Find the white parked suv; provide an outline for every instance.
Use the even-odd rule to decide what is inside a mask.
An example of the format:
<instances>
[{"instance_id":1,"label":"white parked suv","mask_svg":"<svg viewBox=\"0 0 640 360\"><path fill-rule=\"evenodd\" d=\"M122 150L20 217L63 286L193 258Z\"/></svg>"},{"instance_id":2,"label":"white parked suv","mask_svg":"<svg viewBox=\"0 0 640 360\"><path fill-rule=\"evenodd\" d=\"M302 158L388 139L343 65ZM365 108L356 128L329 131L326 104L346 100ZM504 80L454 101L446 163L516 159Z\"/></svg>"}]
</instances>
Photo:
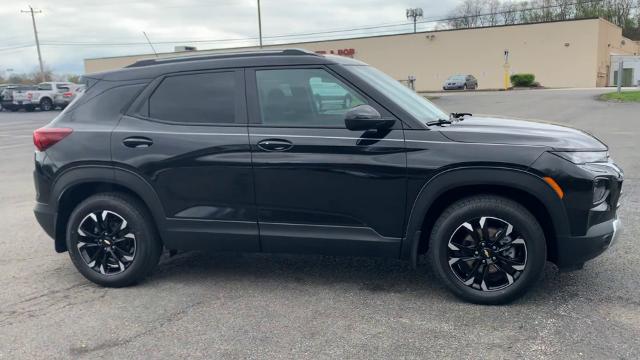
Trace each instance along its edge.
<instances>
[{"instance_id":1,"label":"white parked suv","mask_svg":"<svg viewBox=\"0 0 640 360\"><path fill-rule=\"evenodd\" d=\"M56 107L64 108L72 99L75 91L80 85L68 82L44 82L37 85L37 90L29 91L19 95L14 100L22 103L27 111L31 111L38 107L43 111L48 111L52 110ZM65 92L68 96L65 97Z\"/></svg>"}]
</instances>

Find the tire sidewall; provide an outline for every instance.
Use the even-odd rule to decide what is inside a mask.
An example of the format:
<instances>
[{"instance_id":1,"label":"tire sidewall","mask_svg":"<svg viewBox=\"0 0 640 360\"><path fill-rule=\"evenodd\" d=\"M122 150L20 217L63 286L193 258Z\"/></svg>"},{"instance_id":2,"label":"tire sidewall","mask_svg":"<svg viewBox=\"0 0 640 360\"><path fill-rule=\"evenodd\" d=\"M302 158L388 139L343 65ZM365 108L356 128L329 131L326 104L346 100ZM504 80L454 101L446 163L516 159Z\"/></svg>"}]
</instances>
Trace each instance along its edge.
<instances>
[{"instance_id":1,"label":"tire sidewall","mask_svg":"<svg viewBox=\"0 0 640 360\"><path fill-rule=\"evenodd\" d=\"M120 198L96 195L86 200L76 207L69 217L66 236L67 248L71 259L75 266L81 274L91 281L104 286L125 286L133 283L145 276L149 266L149 262L157 261L157 257L153 242L156 241L153 229L140 210L133 204L129 204ZM132 264L121 273L110 275L104 275L91 269L82 258L77 247L79 237L77 230L83 218L93 211L110 210L122 216L129 224L136 239L136 253Z\"/></svg>"},{"instance_id":2,"label":"tire sidewall","mask_svg":"<svg viewBox=\"0 0 640 360\"><path fill-rule=\"evenodd\" d=\"M437 274L454 293L466 300L482 304L496 304L510 302L521 295L541 277L546 261L546 244L543 232L536 220L526 209L512 202L508 201L505 206L496 206L492 203L472 202L467 206L457 207L444 218L439 219L431 235L431 259L433 267ZM461 224L472 219L484 216L499 218L512 224L522 235L526 241L527 253L527 263L522 275L511 285L503 289L494 291L480 291L465 285L458 279L449 266L447 256L448 241Z\"/></svg>"},{"instance_id":3,"label":"tire sidewall","mask_svg":"<svg viewBox=\"0 0 640 360\"><path fill-rule=\"evenodd\" d=\"M53 104L51 100L47 98L40 100L40 104L41 110L45 111L49 111L53 109Z\"/></svg>"}]
</instances>

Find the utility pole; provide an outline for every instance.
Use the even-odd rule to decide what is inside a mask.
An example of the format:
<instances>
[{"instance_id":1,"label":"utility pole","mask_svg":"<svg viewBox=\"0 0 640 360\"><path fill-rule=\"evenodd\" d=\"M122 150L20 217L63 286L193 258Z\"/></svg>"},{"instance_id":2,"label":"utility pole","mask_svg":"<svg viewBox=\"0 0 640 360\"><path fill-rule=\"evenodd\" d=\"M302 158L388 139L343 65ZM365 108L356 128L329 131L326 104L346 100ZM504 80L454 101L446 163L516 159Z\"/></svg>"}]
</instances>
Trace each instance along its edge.
<instances>
[{"instance_id":1,"label":"utility pole","mask_svg":"<svg viewBox=\"0 0 640 360\"><path fill-rule=\"evenodd\" d=\"M257 0L258 17L259 37L259 46L262 50L263 46L262 34L261 19L261 9L260 0Z\"/></svg>"},{"instance_id":2,"label":"utility pole","mask_svg":"<svg viewBox=\"0 0 640 360\"><path fill-rule=\"evenodd\" d=\"M42 82L46 81L44 72L44 68L41 53L38 35L35 18L35 14L43 12L40 10L34 10L29 4L29 11L21 10L21 13L30 13L32 20L33 27L35 39L37 50L40 70L41 80Z\"/></svg>"},{"instance_id":3,"label":"utility pole","mask_svg":"<svg viewBox=\"0 0 640 360\"><path fill-rule=\"evenodd\" d=\"M423 17L423 9L421 8L409 8L411 9L406 9L406 15L407 19L412 20L414 25L413 27L414 31L412 32L416 33L417 29L416 24L417 26L417 19Z\"/></svg>"}]
</instances>

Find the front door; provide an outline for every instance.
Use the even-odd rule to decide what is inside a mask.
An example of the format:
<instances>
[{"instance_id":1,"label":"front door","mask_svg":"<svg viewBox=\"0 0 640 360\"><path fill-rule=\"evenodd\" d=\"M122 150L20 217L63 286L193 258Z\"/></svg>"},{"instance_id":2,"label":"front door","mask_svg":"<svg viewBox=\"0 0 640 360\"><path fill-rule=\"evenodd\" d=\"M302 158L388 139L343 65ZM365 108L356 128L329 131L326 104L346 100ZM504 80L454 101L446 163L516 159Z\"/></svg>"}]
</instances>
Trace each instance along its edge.
<instances>
[{"instance_id":1,"label":"front door","mask_svg":"<svg viewBox=\"0 0 640 360\"><path fill-rule=\"evenodd\" d=\"M172 74L155 80L132 106L133 110L120 121L112 136L112 156L115 164L135 173L149 183L161 202L166 219L163 223L163 241L168 248L181 249L197 249L259 251L257 216L254 200L254 188L246 116L244 70L225 70L219 71Z\"/></svg>"},{"instance_id":2,"label":"front door","mask_svg":"<svg viewBox=\"0 0 640 360\"><path fill-rule=\"evenodd\" d=\"M264 252L300 252L389 256L398 256L404 221L406 186L406 158L402 125L398 119L393 129L382 131L351 131L345 128L344 115L351 107L368 103L389 119L392 115L330 70L323 67L266 68L246 70L250 121L249 129L261 244Z\"/></svg>"}]
</instances>

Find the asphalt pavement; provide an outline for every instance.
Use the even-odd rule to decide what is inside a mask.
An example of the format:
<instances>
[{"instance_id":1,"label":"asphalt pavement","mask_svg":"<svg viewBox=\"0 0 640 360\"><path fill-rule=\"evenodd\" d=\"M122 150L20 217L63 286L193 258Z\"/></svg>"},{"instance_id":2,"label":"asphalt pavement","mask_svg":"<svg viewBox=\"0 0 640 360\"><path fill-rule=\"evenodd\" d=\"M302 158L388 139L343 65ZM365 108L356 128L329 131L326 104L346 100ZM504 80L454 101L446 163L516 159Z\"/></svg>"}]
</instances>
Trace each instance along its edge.
<instances>
[{"instance_id":1,"label":"asphalt pavement","mask_svg":"<svg viewBox=\"0 0 640 360\"><path fill-rule=\"evenodd\" d=\"M616 246L587 264L581 272L561 273L550 263L540 284L521 299L507 306L483 306L467 304L450 295L424 266L414 271L407 263L397 260L343 257L258 254L229 254L183 253L171 258L164 256L154 275L133 288L105 289L86 281L75 269L66 254L55 254L52 240L40 229L32 214L34 191L32 182L33 148L30 132L54 118L55 112L14 113L0 112L0 338L0 358L155 358L290 359L490 358L635 359L640 357L640 251L637 241L640 228L639 192L640 162L640 104L605 103L594 99L601 90L551 90L430 94L446 111L467 112L553 121L585 129L610 145L612 155L626 172L624 204L620 214L625 229Z\"/></svg>"}]
</instances>

